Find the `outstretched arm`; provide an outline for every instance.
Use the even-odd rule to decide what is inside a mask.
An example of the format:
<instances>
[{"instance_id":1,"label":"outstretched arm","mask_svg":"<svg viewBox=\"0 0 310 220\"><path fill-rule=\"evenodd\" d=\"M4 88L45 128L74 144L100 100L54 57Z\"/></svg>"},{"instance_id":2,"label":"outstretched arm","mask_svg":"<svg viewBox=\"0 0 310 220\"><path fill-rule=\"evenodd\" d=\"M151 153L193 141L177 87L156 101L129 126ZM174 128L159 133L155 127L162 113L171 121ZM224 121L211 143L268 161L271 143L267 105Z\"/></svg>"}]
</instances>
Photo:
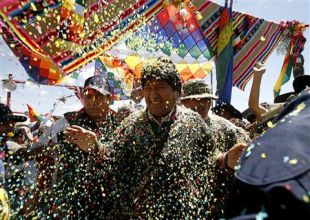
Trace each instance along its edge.
<instances>
[{"instance_id":1,"label":"outstretched arm","mask_svg":"<svg viewBox=\"0 0 310 220\"><path fill-rule=\"evenodd\" d=\"M262 115L267 112L267 109L259 105L260 89L261 82L262 78L262 75L265 73L266 69L262 64L258 63L256 63L254 69L254 74L253 81L250 93L249 102L248 100L248 105L250 109L255 115L258 121L262 119Z\"/></svg>"}]
</instances>

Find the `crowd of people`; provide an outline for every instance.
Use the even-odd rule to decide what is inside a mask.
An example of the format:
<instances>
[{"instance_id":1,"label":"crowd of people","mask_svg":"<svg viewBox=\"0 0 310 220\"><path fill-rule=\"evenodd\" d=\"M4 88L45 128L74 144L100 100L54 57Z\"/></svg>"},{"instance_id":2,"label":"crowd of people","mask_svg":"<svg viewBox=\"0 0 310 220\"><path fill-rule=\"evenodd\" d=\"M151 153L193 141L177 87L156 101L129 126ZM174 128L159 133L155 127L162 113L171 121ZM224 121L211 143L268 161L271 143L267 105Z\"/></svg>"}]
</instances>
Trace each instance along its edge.
<instances>
[{"instance_id":1,"label":"crowd of people","mask_svg":"<svg viewBox=\"0 0 310 220\"><path fill-rule=\"evenodd\" d=\"M294 80L295 95L291 100L274 108L264 107L259 104L259 96L260 82L265 69L262 64L256 64L254 71L254 78L249 100L249 114L243 115L229 103L222 103L212 107L218 99L204 79L187 80L183 85L175 66L168 57L151 58L143 66L140 84L133 90L132 97L134 105L129 108L123 108L116 112L111 110L113 93L107 79L97 76L90 77L85 82L82 94L84 106L81 110L66 113L45 130L38 138L34 138L25 116L14 115L9 107L0 103L0 157L1 183L0 198L2 205L2 217L21 219L222 219L292 219L298 215L305 219L310 219L310 152L308 144L310 140L310 81L307 75L299 76Z\"/></svg>"}]
</instances>

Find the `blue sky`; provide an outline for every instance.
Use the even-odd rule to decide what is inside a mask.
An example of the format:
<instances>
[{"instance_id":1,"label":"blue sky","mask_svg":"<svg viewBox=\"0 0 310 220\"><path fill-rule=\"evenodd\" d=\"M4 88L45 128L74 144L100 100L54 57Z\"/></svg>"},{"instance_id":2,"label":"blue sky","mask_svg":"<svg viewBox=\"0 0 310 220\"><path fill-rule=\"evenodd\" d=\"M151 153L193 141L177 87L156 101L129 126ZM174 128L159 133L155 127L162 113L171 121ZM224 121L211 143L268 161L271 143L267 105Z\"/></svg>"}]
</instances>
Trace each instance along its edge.
<instances>
[{"instance_id":1,"label":"blue sky","mask_svg":"<svg viewBox=\"0 0 310 220\"><path fill-rule=\"evenodd\" d=\"M234 0L234 10L246 13L263 18L270 21L279 22L282 20L298 20L306 23L310 23L310 0ZM73 94L73 92L65 88L54 87L50 86L39 86L27 84L23 87L19 86L12 94L12 108L14 111L21 112L27 111L26 104L29 104L42 114L49 112L57 98L67 95ZM284 55L278 55L275 51L265 63L267 70L263 77L261 89L261 96L260 101L273 103L273 88L281 69L282 64L284 59ZM28 77L24 70L10 50L0 37L0 79L6 78L8 73L12 73L15 79L22 80L26 80ZM242 111L246 109L249 95L249 92L252 82L250 81L245 90L241 92L238 88L233 88L232 103L237 108ZM61 103L56 109L55 114L60 115L65 112L79 109L81 105L77 99L74 97L68 99L65 104ZM305 73L310 74L309 58L310 58L309 42L307 42L303 53L305 60ZM78 80L79 86L92 73L93 69L89 68L87 73L81 76ZM292 91L292 79L282 88L281 93ZM6 91L1 88L0 95L2 103L6 101ZM304 34L307 39L310 39L310 33L308 29ZM215 0L218 4L223 4L225 0Z\"/></svg>"}]
</instances>

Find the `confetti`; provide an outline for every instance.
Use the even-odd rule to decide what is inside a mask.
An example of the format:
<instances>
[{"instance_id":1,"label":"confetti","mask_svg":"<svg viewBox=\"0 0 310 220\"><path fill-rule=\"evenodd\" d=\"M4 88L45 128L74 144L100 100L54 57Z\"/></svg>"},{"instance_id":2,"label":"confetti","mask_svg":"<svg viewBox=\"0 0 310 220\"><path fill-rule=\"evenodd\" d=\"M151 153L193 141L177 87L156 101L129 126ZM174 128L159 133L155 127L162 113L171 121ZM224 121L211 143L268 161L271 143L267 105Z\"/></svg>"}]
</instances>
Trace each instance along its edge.
<instances>
[{"instance_id":1,"label":"confetti","mask_svg":"<svg viewBox=\"0 0 310 220\"><path fill-rule=\"evenodd\" d=\"M293 159L289 160L289 163L292 165L296 165L298 162L298 160L296 159Z\"/></svg>"},{"instance_id":2,"label":"confetti","mask_svg":"<svg viewBox=\"0 0 310 220\"><path fill-rule=\"evenodd\" d=\"M292 186L289 184L285 184L285 186L286 190L290 190L288 191L292 190Z\"/></svg>"},{"instance_id":3,"label":"confetti","mask_svg":"<svg viewBox=\"0 0 310 220\"><path fill-rule=\"evenodd\" d=\"M286 157L283 157L283 162L286 163L289 161L289 157L288 156L284 156Z\"/></svg>"},{"instance_id":4,"label":"confetti","mask_svg":"<svg viewBox=\"0 0 310 220\"><path fill-rule=\"evenodd\" d=\"M253 149L255 148L255 144L253 143L252 142L246 150L248 152L249 152Z\"/></svg>"},{"instance_id":5,"label":"confetti","mask_svg":"<svg viewBox=\"0 0 310 220\"><path fill-rule=\"evenodd\" d=\"M270 128L274 128L275 127L275 123L274 125L272 121L268 121L267 125L269 129Z\"/></svg>"},{"instance_id":6,"label":"confetti","mask_svg":"<svg viewBox=\"0 0 310 220\"><path fill-rule=\"evenodd\" d=\"M240 170L241 166L240 164L237 165L233 168L237 171L238 170Z\"/></svg>"},{"instance_id":7,"label":"confetti","mask_svg":"<svg viewBox=\"0 0 310 220\"><path fill-rule=\"evenodd\" d=\"M306 106L305 103L300 103L296 108L296 109L288 115L293 116L297 116L301 111L305 109Z\"/></svg>"},{"instance_id":8,"label":"confetti","mask_svg":"<svg viewBox=\"0 0 310 220\"><path fill-rule=\"evenodd\" d=\"M252 152L251 151L247 151L245 155L246 158L250 156Z\"/></svg>"},{"instance_id":9,"label":"confetti","mask_svg":"<svg viewBox=\"0 0 310 220\"><path fill-rule=\"evenodd\" d=\"M303 197L303 201L306 203L309 203L310 201L310 199L308 195L304 195Z\"/></svg>"},{"instance_id":10,"label":"confetti","mask_svg":"<svg viewBox=\"0 0 310 220\"><path fill-rule=\"evenodd\" d=\"M269 215L265 212L261 212L263 211L259 212L256 216L256 220L263 220L267 218L268 216Z\"/></svg>"}]
</instances>

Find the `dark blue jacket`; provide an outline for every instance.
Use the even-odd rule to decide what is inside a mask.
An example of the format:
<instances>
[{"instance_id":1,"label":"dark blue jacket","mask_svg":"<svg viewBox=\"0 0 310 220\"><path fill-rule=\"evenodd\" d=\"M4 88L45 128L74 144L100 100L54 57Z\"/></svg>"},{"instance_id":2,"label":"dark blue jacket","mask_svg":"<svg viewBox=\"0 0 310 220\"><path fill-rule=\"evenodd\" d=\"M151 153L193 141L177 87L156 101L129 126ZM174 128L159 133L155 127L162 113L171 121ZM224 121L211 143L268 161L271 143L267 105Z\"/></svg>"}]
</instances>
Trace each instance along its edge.
<instances>
[{"instance_id":1,"label":"dark blue jacket","mask_svg":"<svg viewBox=\"0 0 310 220\"><path fill-rule=\"evenodd\" d=\"M310 90L308 89L286 106L276 119L273 128L271 128L263 135L251 144L242 156L239 169L236 173L236 178L235 189L228 207L227 208L226 218L247 219L256 219L257 215L260 215L261 219L310 219Z\"/></svg>"}]
</instances>

